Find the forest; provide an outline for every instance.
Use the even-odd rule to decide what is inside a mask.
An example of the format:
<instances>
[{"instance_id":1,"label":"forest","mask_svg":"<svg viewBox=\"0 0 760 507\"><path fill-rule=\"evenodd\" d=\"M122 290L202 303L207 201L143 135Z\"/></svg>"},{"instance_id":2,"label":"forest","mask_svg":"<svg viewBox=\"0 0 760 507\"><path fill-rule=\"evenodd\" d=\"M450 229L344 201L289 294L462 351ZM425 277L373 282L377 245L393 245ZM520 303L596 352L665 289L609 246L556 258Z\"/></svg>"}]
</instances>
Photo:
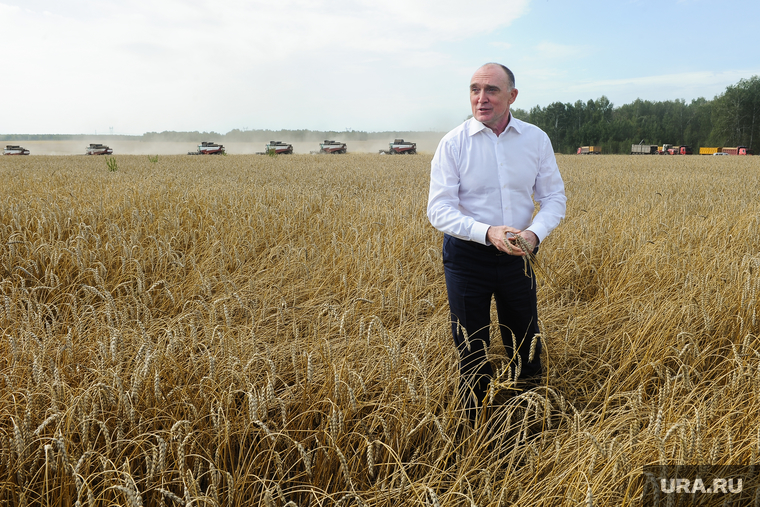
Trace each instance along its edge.
<instances>
[{"instance_id":1,"label":"forest","mask_svg":"<svg viewBox=\"0 0 760 507\"><path fill-rule=\"evenodd\" d=\"M602 147L602 153L630 153L631 144L658 144L689 145L697 153L700 146L745 146L760 154L760 77L754 76L727 87L725 91L711 100L703 98L694 99L689 103L682 99L655 102L639 99L631 103L616 107L605 96L585 102L578 100L574 104L557 102L544 107L536 106L527 111L520 109L513 109L514 116L540 127L549 135L556 153L574 153L579 146L592 145Z\"/></svg>"},{"instance_id":2,"label":"forest","mask_svg":"<svg viewBox=\"0 0 760 507\"><path fill-rule=\"evenodd\" d=\"M536 106L528 110L513 108L514 116L541 127L549 136L556 153L575 153L579 146L601 146L604 154L629 154L631 144L670 144L691 146L695 153L703 146L745 146L760 154L760 76L752 76L726 88L724 92L710 100L700 97L688 103L683 99L652 101L641 99L617 107L605 96L585 102L578 100L574 104L557 102L544 107ZM267 129L233 130L224 134L213 132L148 132L138 136L46 134L41 135L13 134L0 135L0 141L69 140L85 137L89 140L125 140L159 142L196 142L201 139L223 142L259 142L280 139L292 142L339 138L344 141L384 140L390 137L417 138L424 133L416 132L312 131L304 129L272 131ZM425 137L444 133L424 132Z\"/></svg>"}]
</instances>

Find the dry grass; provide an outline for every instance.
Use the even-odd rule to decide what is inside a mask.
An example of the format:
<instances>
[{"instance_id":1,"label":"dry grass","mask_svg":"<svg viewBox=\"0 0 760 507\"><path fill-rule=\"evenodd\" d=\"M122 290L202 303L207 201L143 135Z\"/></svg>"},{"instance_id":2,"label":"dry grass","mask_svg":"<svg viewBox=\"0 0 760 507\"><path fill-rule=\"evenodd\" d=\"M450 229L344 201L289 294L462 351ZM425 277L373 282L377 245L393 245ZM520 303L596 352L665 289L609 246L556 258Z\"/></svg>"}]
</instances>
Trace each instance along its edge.
<instances>
[{"instance_id":1,"label":"dry grass","mask_svg":"<svg viewBox=\"0 0 760 507\"><path fill-rule=\"evenodd\" d=\"M118 172L108 173L103 159L86 157L3 157L0 161L0 406L0 500L13 505L381 505L635 505L642 490L640 466L655 463L755 463L759 451L760 351L759 333L760 245L760 157L559 157L569 199L568 217L542 246L538 259L553 281L539 279L540 311L548 385L513 400L497 394L489 424L474 432L468 428L454 398L458 363L451 341L439 237L424 217L430 157L347 156L221 157L118 157ZM497 366L507 361L496 342L491 355Z\"/></svg>"}]
</instances>

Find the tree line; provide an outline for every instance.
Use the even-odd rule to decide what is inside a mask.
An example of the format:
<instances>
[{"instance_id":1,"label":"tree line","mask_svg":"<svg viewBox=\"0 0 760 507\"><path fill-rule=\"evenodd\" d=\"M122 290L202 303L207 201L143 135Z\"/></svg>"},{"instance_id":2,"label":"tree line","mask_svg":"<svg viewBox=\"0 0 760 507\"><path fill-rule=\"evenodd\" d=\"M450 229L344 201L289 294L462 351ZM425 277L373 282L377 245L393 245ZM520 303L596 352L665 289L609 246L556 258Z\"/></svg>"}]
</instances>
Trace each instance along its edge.
<instances>
[{"instance_id":1,"label":"tree line","mask_svg":"<svg viewBox=\"0 0 760 507\"><path fill-rule=\"evenodd\" d=\"M513 109L514 116L538 126L549 135L556 153L575 153L579 146L602 146L602 153L630 153L631 144L668 144L692 146L696 154L701 146L745 146L760 154L760 77L754 76L727 87L725 91L711 100L699 98L688 103L682 99L656 102L638 99L632 103L616 107L605 96L585 102L578 100L574 104L557 102L544 107L536 106L527 111L520 109Z\"/></svg>"},{"instance_id":2,"label":"tree line","mask_svg":"<svg viewBox=\"0 0 760 507\"><path fill-rule=\"evenodd\" d=\"M579 100L572 104L556 102L545 107L535 106L529 110L513 109L514 116L539 126L549 135L555 152L574 154L579 146L602 146L602 153L630 153L631 144L670 144L691 146L696 153L702 146L745 146L760 154L760 77L754 76L727 87L725 91L711 100L699 98L688 103L682 99L655 102L641 99L615 108L606 96L584 102ZM270 140L299 141L318 141L326 139L349 141L383 140L400 137L413 139L444 134L432 132L375 132L353 131L271 130L264 129L244 130L235 129L225 134L210 132L147 132L140 136L109 135L9 134L0 136L0 141L55 140L87 139L91 142L114 140L181 142L215 141L220 142L266 142Z\"/></svg>"}]
</instances>

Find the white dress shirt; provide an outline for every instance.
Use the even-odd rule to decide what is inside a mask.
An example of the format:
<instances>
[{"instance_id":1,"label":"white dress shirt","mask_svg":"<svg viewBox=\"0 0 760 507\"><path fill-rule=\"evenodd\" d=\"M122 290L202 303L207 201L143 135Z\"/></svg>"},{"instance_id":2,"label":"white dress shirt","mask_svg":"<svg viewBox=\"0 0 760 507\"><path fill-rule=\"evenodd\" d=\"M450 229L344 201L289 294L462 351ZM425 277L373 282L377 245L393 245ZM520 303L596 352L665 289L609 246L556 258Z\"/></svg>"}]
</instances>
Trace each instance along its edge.
<instances>
[{"instance_id":1,"label":"white dress shirt","mask_svg":"<svg viewBox=\"0 0 760 507\"><path fill-rule=\"evenodd\" d=\"M488 245L486 234L490 226L506 225L521 230L529 229L542 241L558 224L565 215L566 199L563 183L548 136L537 127L510 116L510 120L504 132L497 137L492 130L472 117L443 137L439 144L431 164L431 174L427 215L434 228L455 237ZM534 201L541 206L533 218L535 209Z\"/></svg>"}]
</instances>

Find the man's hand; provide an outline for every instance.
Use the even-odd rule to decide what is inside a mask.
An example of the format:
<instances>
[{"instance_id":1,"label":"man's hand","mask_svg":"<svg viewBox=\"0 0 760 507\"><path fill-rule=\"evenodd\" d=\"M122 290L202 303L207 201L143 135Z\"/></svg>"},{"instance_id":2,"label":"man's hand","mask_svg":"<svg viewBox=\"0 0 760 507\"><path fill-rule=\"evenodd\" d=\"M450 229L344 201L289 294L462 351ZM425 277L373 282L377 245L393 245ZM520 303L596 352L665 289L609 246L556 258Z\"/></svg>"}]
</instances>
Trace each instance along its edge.
<instances>
[{"instance_id":1,"label":"man's hand","mask_svg":"<svg viewBox=\"0 0 760 507\"><path fill-rule=\"evenodd\" d=\"M486 237L490 243L497 247L497 249L508 254L518 256L525 256L533 250L538 242L537 236L530 230L521 231L517 229L507 226L491 226L487 231ZM531 247L530 252L526 252L522 250L513 236L519 234Z\"/></svg>"}]
</instances>

